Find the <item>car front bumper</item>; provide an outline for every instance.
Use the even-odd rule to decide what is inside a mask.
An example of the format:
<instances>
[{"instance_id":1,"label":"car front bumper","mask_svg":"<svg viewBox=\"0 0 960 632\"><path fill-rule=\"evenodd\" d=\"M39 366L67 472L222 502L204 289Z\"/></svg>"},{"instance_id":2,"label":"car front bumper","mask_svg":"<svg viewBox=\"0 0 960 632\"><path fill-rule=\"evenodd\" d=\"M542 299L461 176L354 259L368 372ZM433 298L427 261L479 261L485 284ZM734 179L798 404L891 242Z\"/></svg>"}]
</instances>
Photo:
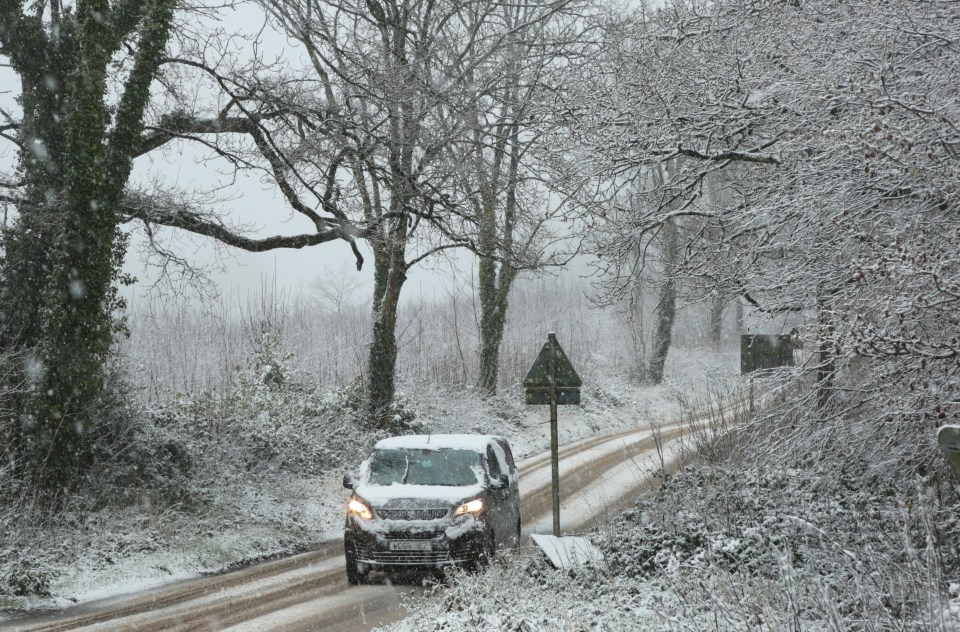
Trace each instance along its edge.
<instances>
[{"instance_id":1,"label":"car front bumper","mask_svg":"<svg viewBox=\"0 0 960 632\"><path fill-rule=\"evenodd\" d=\"M413 528L409 530L395 529L379 531L351 525L349 521L344 536L344 549L353 554L355 561L376 570L385 570L419 568L439 568L456 565L471 565L480 560L484 552L488 535L482 523L478 522L472 529L458 529L456 537L450 537L447 532L452 525L448 524L429 529ZM400 542L408 543L415 542L421 550L395 550Z\"/></svg>"}]
</instances>

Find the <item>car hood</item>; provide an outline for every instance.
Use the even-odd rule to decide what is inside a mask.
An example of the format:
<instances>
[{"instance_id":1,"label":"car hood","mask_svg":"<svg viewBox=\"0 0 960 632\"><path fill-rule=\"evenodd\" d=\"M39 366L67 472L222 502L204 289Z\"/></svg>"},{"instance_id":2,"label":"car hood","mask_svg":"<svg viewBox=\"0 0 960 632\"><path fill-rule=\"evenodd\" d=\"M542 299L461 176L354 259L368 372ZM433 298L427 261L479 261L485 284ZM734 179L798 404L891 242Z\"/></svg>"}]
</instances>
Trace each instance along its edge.
<instances>
[{"instance_id":1,"label":"car hood","mask_svg":"<svg viewBox=\"0 0 960 632\"><path fill-rule=\"evenodd\" d=\"M480 495L484 489L482 485L478 484L466 486L438 486L398 484L390 485L360 485L354 490L356 494L375 507L388 508L403 508L436 507L440 505L455 505Z\"/></svg>"}]
</instances>

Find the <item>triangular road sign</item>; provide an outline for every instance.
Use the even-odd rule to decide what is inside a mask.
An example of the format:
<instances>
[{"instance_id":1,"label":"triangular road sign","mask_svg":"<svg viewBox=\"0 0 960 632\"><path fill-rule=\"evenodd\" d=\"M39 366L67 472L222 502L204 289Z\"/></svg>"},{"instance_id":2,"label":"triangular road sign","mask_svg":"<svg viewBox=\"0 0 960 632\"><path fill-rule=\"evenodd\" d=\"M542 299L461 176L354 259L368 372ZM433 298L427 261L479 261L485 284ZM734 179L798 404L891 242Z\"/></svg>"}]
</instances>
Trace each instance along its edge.
<instances>
[{"instance_id":1,"label":"triangular road sign","mask_svg":"<svg viewBox=\"0 0 960 632\"><path fill-rule=\"evenodd\" d=\"M549 387L566 388L578 388L582 385L582 381L558 343L554 339L544 344L523 382L525 388ZM551 343L553 348L553 357L555 362L556 378L555 384L550 380L551 362Z\"/></svg>"}]
</instances>

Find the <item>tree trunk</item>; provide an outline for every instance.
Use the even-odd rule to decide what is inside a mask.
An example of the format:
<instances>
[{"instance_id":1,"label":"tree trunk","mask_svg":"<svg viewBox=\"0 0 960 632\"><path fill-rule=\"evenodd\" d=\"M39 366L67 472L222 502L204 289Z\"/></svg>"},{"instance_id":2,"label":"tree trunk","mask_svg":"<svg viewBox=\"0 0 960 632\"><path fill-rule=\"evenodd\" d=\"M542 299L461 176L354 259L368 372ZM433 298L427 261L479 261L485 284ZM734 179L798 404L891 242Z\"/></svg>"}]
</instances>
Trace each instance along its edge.
<instances>
[{"instance_id":1,"label":"tree trunk","mask_svg":"<svg viewBox=\"0 0 960 632\"><path fill-rule=\"evenodd\" d=\"M67 163L64 128L58 121L67 119L67 107L62 96L44 88L44 71L50 84L61 85L73 69L51 45L43 60L46 66L28 56L18 64L15 58L13 65L21 77L23 120L18 135L23 147L35 150L21 152L19 162L26 184L24 199L17 207L18 218L5 234L0 312L3 320L0 332L4 349L24 358L25 376L18 372L11 373L14 385L25 378L30 388L26 395L18 388L9 390L21 396L12 402L15 450L19 453L21 471L39 472L47 458L51 437L57 435L43 419L38 419L33 400L34 393L43 393L44 367L49 366L42 354L49 346L41 344L45 321L44 303L51 280L52 254L56 252L55 244L61 244L65 211L61 208L65 198L64 167Z\"/></svg>"},{"instance_id":2,"label":"tree trunk","mask_svg":"<svg viewBox=\"0 0 960 632\"><path fill-rule=\"evenodd\" d=\"M723 325L723 315L728 301L718 296L711 301L708 328L709 341L714 350L719 351L722 345Z\"/></svg>"},{"instance_id":3,"label":"tree trunk","mask_svg":"<svg viewBox=\"0 0 960 632\"><path fill-rule=\"evenodd\" d=\"M833 348L833 327L830 321L830 317L824 300L821 297L818 301L819 320L818 341L817 392L817 403L820 408L825 408L829 404L836 370Z\"/></svg>"},{"instance_id":4,"label":"tree trunk","mask_svg":"<svg viewBox=\"0 0 960 632\"><path fill-rule=\"evenodd\" d=\"M365 386L365 412L368 422L377 427L389 429L393 421L390 412L395 392L395 380L397 352L396 328L400 295L407 273L406 248L409 232L407 210L413 198L411 170L413 143L409 137L405 143L393 149L391 176L390 219L382 220L371 240L375 256L375 277L372 336L368 359L367 380ZM416 128L411 121L404 119L406 134L412 134Z\"/></svg>"},{"instance_id":5,"label":"tree trunk","mask_svg":"<svg viewBox=\"0 0 960 632\"><path fill-rule=\"evenodd\" d=\"M521 147L518 137L519 125L515 120L510 126L508 138L509 154L503 224L500 228L500 244L496 243L498 228L495 206L495 185L483 203L484 208L480 215L481 221L479 239L479 295L481 308L479 370L478 386L492 396L496 394L499 368L499 353L508 310L508 296L517 272L511 264L514 254L514 231L516 223L517 192ZM497 263L491 256L498 247L501 257L498 276ZM500 161L495 162L498 171ZM502 146L499 155L504 153Z\"/></svg>"},{"instance_id":6,"label":"tree trunk","mask_svg":"<svg viewBox=\"0 0 960 632\"><path fill-rule=\"evenodd\" d=\"M365 389L365 411L368 421L377 427L388 428L392 421L390 411L395 392L395 379L397 352L396 328L400 293L406 278L405 247L406 218L401 218L391 231L390 240L374 246L375 262L375 278L372 337L368 359L367 379Z\"/></svg>"},{"instance_id":7,"label":"tree trunk","mask_svg":"<svg viewBox=\"0 0 960 632\"><path fill-rule=\"evenodd\" d=\"M677 236L676 227L672 220L667 220L663 226L663 280L658 303L655 310L655 328L652 343L652 352L650 360L648 373L650 381L654 384L660 384L663 380L665 364L672 340L672 329L675 321L676 293L674 278L673 279L677 253Z\"/></svg>"},{"instance_id":8,"label":"tree trunk","mask_svg":"<svg viewBox=\"0 0 960 632\"><path fill-rule=\"evenodd\" d=\"M715 351L719 351L722 345L723 327L723 313L729 301L719 289L715 288L716 294L710 303L708 327L708 342ZM719 183L720 173L714 173L712 177L707 178L705 190L707 205L712 208L720 208L723 196ZM722 240L722 233L718 228L714 227L707 230L710 240L719 244Z\"/></svg>"},{"instance_id":9,"label":"tree trunk","mask_svg":"<svg viewBox=\"0 0 960 632\"><path fill-rule=\"evenodd\" d=\"M385 292L378 309L375 309L370 350L368 360L368 367L366 391L366 413L370 422L379 427L388 427L391 422L390 410L395 392L395 379L397 352L396 329L397 313L400 291L405 280L405 271L391 269L385 287Z\"/></svg>"},{"instance_id":10,"label":"tree trunk","mask_svg":"<svg viewBox=\"0 0 960 632\"><path fill-rule=\"evenodd\" d=\"M19 161L27 183L27 199L18 206L18 224L7 233L2 307L5 342L27 357L26 376L32 391L17 407L25 423L22 438L25 463L35 482L57 492L69 487L78 472L90 464L91 418L102 388L102 368L111 348L115 298L110 286L122 260L116 255L119 208L143 127L142 121L151 85L168 38L174 5L171 0L157 0L144 6L132 66L115 103L108 106L107 70L121 42L107 17L112 9L106 0L92 0L77 6L76 14L51 27L64 35L47 39L39 22L0 23L1 42L23 84L24 124L18 134L23 149Z\"/></svg>"},{"instance_id":11,"label":"tree trunk","mask_svg":"<svg viewBox=\"0 0 960 632\"><path fill-rule=\"evenodd\" d=\"M480 278L479 291L481 308L479 373L478 386L491 395L496 394L498 381L499 355L507 315L509 291L516 273L504 264L500 265L500 282L496 283L496 263L490 259L480 258ZM484 273L484 267L493 268L493 272Z\"/></svg>"},{"instance_id":12,"label":"tree trunk","mask_svg":"<svg viewBox=\"0 0 960 632\"><path fill-rule=\"evenodd\" d=\"M505 317L505 302L501 305L497 282L498 265L496 260L498 227L496 213L496 195L491 184L484 182L480 189L478 244L478 290L480 309L480 337L478 387L491 395L496 394L498 371L498 355ZM479 176L482 172L482 155L478 148L477 170Z\"/></svg>"},{"instance_id":13,"label":"tree trunk","mask_svg":"<svg viewBox=\"0 0 960 632\"><path fill-rule=\"evenodd\" d=\"M389 210L386 216L378 214L379 222L373 239L376 258L372 337L368 360L367 380L365 386L365 411L369 423L381 428L390 429L393 422L391 411L394 397L397 354L396 328L400 295L407 273L406 249L411 229L410 209L416 199L418 176L415 165L415 157L420 141L422 114L414 94L402 89L387 103L389 135L387 150L389 166L388 186L390 195ZM417 64L411 64L408 55L409 33L407 21L411 15L404 13L389 22L383 15L379 15L381 44L387 68L400 80L400 86L417 85ZM369 177L376 178L372 169Z\"/></svg>"},{"instance_id":14,"label":"tree trunk","mask_svg":"<svg viewBox=\"0 0 960 632\"><path fill-rule=\"evenodd\" d=\"M497 264L491 257L480 255L478 267L478 290L480 306L480 345L478 386L491 395L496 393L498 366L497 359L504 318L498 302L496 283ZM481 226L481 245L483 242L484 227Z\"/></svg>"},{"instance_id":15,"label":"tree trunk","mask_svg":"<svg viewBox=\"0 0 960 632\"><path fill-rule=\"evenodd\" d=\"M646 349L647 345L644 321L644 287L642 279L638 279L631 293L626 319L630 338L631 361L629 369L630 380L639 383L646 382L648 373Z\"/></svg>"}]
</instances>

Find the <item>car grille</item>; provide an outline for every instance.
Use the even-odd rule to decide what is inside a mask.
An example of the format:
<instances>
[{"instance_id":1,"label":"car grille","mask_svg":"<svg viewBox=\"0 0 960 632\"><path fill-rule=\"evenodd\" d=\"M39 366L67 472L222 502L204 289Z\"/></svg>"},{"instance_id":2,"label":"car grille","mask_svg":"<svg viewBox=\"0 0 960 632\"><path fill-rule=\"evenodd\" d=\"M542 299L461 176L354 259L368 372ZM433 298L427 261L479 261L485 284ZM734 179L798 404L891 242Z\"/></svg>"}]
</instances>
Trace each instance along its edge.
<instances>
[{"instance_id":1,"label":"car grille","mask_svg":"<svg viewBox=\"0 0 960 632\"><path fill-rule=\"evenodd\" d=\"M364 551L365 555L360 556L361 560L387 565L437 565L448 564L458 561L451 557L449 550L442 551Z\"/></svg>"},{"instance_id":2,"label":"car grille","mask_svg":"<svg viewBox=\"0 0 960 632\"><path fill-rule=\"evenodd\" d=\"M464 541L457 541L451 544L450 554L454 559L461 560L470 560L477 559L480 555L482 551L482 544L480 540L474 539L469 539Z\"/></svg>"},{"instance_id":3,"label":"car grille","mask_svg":"<svg viewBox=\"0 0 960 632\"><path fill-rule=\"evenodd\" d=\"M411 521L436 520L446 517L450 510L446 508L396 508L394 509L377 509L376 512L381 519L390 520L402 520Z\"/></svg>"},{"instance_id":4,"label":"car grille","mask_svg":"<svg viewBox=\"0 0 960 632\"><path fill-rule=\"evenodd\" d=\"M386 546L381 547L373 542L355 541L351 543L357 561L384 566L440 566L474 561L480 556L483 539L476 537L461 538L448 543L441 538L433 543L433 551L392 551ZM388 540L418 540L439 538L436 534L426 533L391 533L382 535Z\"/></svg>"}]
</instances>

